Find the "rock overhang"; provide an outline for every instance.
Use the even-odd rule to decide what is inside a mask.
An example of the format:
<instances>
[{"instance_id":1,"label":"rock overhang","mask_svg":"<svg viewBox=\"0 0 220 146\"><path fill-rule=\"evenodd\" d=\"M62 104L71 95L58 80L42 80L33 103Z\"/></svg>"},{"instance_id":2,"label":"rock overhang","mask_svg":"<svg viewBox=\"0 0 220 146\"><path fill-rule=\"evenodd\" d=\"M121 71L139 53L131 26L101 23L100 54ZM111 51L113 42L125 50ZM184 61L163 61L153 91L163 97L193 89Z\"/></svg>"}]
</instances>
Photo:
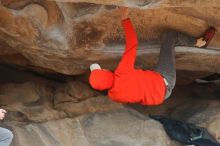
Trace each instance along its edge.
<instances>
[{"instance_id":1,"label":"rock overhang","mask_svg":"<svg viewBox=\"0 0 220 146\"><path fill-rule=\"evenodd\" d=\"M120 59L124 48L123 43L124 37L116 7L108 5L115 5L120 6L122 5L131 7L130 17L137 31L140 43L145 43L144 47L139 46L137 63L145 68L149 68L156 64L159 51L159 43L152 46L150 42L158 42L162 33L169 28L176 29L195 36L200 36L209 25L212 25L219 29L219 12L217 0L211 2L198 0L193 2L189 1L151 0L141 0L137 1L125 0L112 1L88 0L65 1L61 0L53 1L40 1L36 3L32 1L24 1L22 4L15 0L5 4L6 1L3 0L0 8L1 13L0 30L1 49L2 62L20 65L27 67L39 68L69 75L75 75L85 73L88 69L90 63L99 62L113 70ZM184 70L201 71L220 72L219 66L220 34L217 32L209 47L205 49L193 48L184 49L180 47L176 48L177 54L177 69ZM14 59L12 55L18 54ZM146 59L146 63L141 63Z\"/></svg>"}]
</instances>

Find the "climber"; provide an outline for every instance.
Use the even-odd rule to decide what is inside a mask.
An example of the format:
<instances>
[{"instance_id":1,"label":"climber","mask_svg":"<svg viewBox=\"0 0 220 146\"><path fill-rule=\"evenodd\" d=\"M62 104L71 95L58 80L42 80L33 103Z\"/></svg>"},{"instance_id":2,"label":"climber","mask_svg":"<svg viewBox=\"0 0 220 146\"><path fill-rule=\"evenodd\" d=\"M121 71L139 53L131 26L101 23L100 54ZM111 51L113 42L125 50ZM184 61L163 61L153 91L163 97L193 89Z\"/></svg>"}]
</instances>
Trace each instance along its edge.
<instances>
[{"instance_id":1,"label":"climber","mask_svg":"<svg viewBox=\"0 0 220 146\"><path fill-rule=\"evenodd\" d=\"M9 130L5 128L0 127L0 146L9 146L13 138L13 133ZM0 120L3 120L5 117L6 112L7 114L6 110L2 109L0 109Z\"/></svg>"},{"instance_id":2,"label":"climber","mask_svg":"<svg viewBox=\"0 0 220 146\"><path fill-rule=\"evenodd\" d=\"M170 96L173 89L175 85L176 80L175 59L175 55L174 50L175 46L179 45L183 46L183 45L199 47L206 47L212 38L215 32L215 28L211 27L205 32L203 36L197 39L193 37L187 35L173 30L169 30L164 33L162 37L162 41L160 54L158 66L153 70L147 70L135 69L134 66L136 55L136 51L138 44L136 33L128 16L128 8L122 7L118 9L121 16L121 21L124 31L125 31L126 45L125 51L121 60L114 73L108 70L103 69L97 64L92 64L90 67L91 72L89 80L92 87L97 90L104 90L108 89L108 95L113 101L125 103L139 103L145 105L159 105Z\"/></svg>"}]
</instances>

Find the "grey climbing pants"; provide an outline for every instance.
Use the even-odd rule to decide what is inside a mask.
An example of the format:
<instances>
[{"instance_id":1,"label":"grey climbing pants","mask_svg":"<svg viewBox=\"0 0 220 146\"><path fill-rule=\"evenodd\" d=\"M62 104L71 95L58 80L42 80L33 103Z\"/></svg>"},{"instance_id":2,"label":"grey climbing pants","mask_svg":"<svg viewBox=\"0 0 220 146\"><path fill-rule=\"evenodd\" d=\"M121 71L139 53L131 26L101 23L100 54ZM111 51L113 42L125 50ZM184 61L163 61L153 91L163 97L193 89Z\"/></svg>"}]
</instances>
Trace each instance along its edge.
<instances>
[{"instance_id":1,"label":"grey climbing pants","mask_svg":"<svg viewBox=\"0 0 220 146\"><path fill-rule=\"evenodd\" d=\"M13 138L13 133L9 130L5 128L0 127L0 146L9 146Z\"/></svg>"},{"instance_id":2,"label":"grey climbing pants","mask_svg":"<svg viewBox=\"0 0 220 146\"><path fill-rule=\"evenodd\" d=\"M168 84L166 87L166 92L165 99L169 98L175 85L176 81L176 77L175 60L175 54L174 50L175 46L194 46L196 43L196 38L180 32L178 32L174 30L167 30L162 36L162 41L160 51L159 61L157 66L154 70L157 72L158 72L167 80Z\"/></svg>"}]
</instances>

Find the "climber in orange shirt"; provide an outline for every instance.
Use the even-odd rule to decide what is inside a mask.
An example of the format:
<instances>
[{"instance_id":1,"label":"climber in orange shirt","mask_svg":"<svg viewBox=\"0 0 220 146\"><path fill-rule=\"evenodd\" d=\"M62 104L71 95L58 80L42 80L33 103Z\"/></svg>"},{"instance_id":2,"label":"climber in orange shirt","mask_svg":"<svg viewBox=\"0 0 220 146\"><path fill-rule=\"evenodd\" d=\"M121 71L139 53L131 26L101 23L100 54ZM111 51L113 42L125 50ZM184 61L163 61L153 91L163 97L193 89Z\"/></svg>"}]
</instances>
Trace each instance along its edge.
<instances>
[{"instance_id":1,"label":"climber in orange shirt","mask_svg":"<svg viewBox=\"0 0 220 146\"><path fill-rule=\"evenodd\" d=\"M198 39L193 37L174 30L170 30L166 31L162 37L162 41L160 54L158 66L153 70L149 70L135 69L134 66L136 57L136 53L138 42L136 33L128 16L128 8L123 7L119 9L122 21L122 25L125 32L126 45L124 54L118 66L114 72L107 70L103 69L97 64L92 64L90 67L91 72L89 81L91 85L94 89L101 90L108 90L108 95L113 101L125 103L139 103L145 105L159 105L170 96L173 89L175 85L176 79L175 60L175 56L174 49L176 45L184 46L182 45L201 47L206 47L214 35L215 30L212 26L207 30L203 36Z\"/></svg>"}]
</instances>

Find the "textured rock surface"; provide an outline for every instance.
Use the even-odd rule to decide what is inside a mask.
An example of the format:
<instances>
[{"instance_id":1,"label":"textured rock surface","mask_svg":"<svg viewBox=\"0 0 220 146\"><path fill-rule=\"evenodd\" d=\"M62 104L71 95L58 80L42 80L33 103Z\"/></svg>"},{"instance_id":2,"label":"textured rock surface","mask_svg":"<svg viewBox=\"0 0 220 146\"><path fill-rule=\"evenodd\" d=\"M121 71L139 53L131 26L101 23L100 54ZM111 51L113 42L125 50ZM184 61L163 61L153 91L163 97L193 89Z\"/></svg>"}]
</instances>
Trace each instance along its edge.
<instances>
[{"instance_id":1,"label":"textured rock surface","mask_svg":"<svg viewBox=\"0 0 220 146\"><path fill-rule=\"evenodd\" d=\"M148 114L160 114L167 115L180 120L194 123L207 128L212 135L218 140L220 140L219 126L220 112L220 104L219 100L220 92L220 83L212 81L198 84L196 83L186 86L177 86L174 91L172 97L160 106L151 107L136 105L130 105L126 106L118 103L113 103L105 96L101 96L101 94L92 90L82 80L67 77L62 79L57 76L48 76L47 79L43 76L32 72L14 70L14 68L0 66L1 70L0 86L1 104L8 112L5 119L1 125L12 129L15 136L12 146L21 146L25 145L32 146L70 146L74 145L79 146L96 145L94 146L131 145L143 146L147 145L170 146L180 146L180 144L172 141L168 138L160 124L148 118ZM219 76L217 74L212 77L208 77L209 80L214 79L218 80ZM143 113L134 112L131 108ZM82 88L84 92L78 91ZM4 72L8 73L6 76ZM29 94L24 94L25 92Z\"/></svg>"},{"instance_id":2,"label":"textured rock surface","mask_svg":"<svg viewBox=\"0 0 220 146\"><path fill-rule=\"evenodd\" d=\"M160 45L160 38L162 33L169 28L175 29L197 37L201 35L209 25L215 26L217 30L215 37L208 48L176 47L177 84L188 84L199 78L205 77L214 73L220 73L220 5L219 0L114 0L59 0L55 1L37 0L0 0L0 63L19 65L19 70L0 64L0 105L8 111L6 118L2 124L12 129L15 135L12 146L91 146L127 146L132 145L143 146L147 145L154 146L180 146L168 138L160 124L148 118L147 114L164 114L183 121L188 121L207 128L216 139L220 141L220 120L219 83L195 84L184 86L176 87L172 97L161 106L151 107L136 105L131 105L125 108L122 104L112 102L105 96L91 89L87 83L89 65L98 61L104 68L115 69L124 49L124 36L116 6L130 6L130 17L133 22L138 34L139 42L138 58L136 63L136 67L141 67L146 69L153 68L157 63ZM80 75L78 76L67 76L55 73L60 73L68 75ZM129 108L133 108L144 114L139 113Z\"/></svg>"},{"instance_id":3,"label":"textured rock surface","mask_svg":"<svg viewBox=\"0 0 220 146\"><path fill-rule=\"evenodd\" d=\"M168 28L176 29L195 36L200 36L209 25L212 25L219 29L219 24L220 13L218 0L207 1L199 0L192 1L152 0L140 0L136 1L126 0L109 1L95 0L78 0L76 1L66 0L73 3L63 3L62 0L54 1L47 1L43 0L35 2L31 0L19 1L21 0L1 0L0 9L0 46L1 62L20 65L38 70L40 69L46 72L57 72L72 75L83 73L88 70L89 63L98 62L107 68L114 69L124 49L123 41L124 37L120 24L120 20L116 9L113 5L124 5L132 7L130 16L138 33L140 42L139 57L136 64L145 68L150 68L154 66L158 57L160 36ZM220 46L219 31L217 33L208 49L185 48L185 47L177 49L177 68L183 70L205 71L214 72L220 72L220 55L219 50Z\"/></svg>"},{"instance_id":4,"label":"textured rock surface","mask_svg":"<svg viewBox=\"0 0 220 146\"><path fill-rule=\"evenodd\" d=\"M219 86L213 85L195 85L191 87L178 87L171 99L168 100L165 104L158 107L139 107L139 110L143 113L143 115L130 109L129 107L116 109L114 110L96 113L88 114L75 118L68 118L41 123L35 123L24 125L9 123L5 123L15 132L15 137L12 146L15 146L25 144L33 146L37 145L54 146L52 145L68 146L72 145L81 146L89 146L93 145L98 146L131 146L135 145L140 146L150 145L167 146L181 146L181 144L171 141L160 124L155 121L148 118L147 114L164 114L180 120L194 123L208 129L211 134L218 140L220 141L219 133L220 129L219 124L220 107L219 98ZM207 99L207 95L209 95L209 99ZM203 91L202 93L198 91Z\"/></svg>"},{"instance_id":5,"label":"textured rock surface","mask_svg":"<svg viewBox=\"0 0 220 146\"><path fill-rule=\"evenodd\" d=\"M104 111L121 108L123 106L117 103L113 103L105 97L104 97L99 93L91 89L91 87L79 80L67 78L62 80L58 80L58 77L55 76L57 80L45 79L44 77L28 72L22 71L11 67L2 66L0 65L1 70L0 77L1 75L0 84L1 82L0 91L0 105L4 107L8 112L6 121L12 121L21 123L32 122L42 122L69 117L73 117L84 114L89 113L95 112Z\"/></svg>"},{"instance_id":6,"label":"textured rock surface","mask_svg":"<svg viewBox=\"0 0 220 146\"><path fill-rule=\"evenodd\" d=\"M131 110L122 109L120 110L115 110L108 112L92 114L86 115L78 118L72 119L64 119L56 121L52 121L40 124L32 124L24 126L20 126L12 127L15 132L16 136L13 142L12 146L26 144L26 145L35 146L43 145L48 146L53 146L57 145L62 146L106 146L141 146L150 145L167 146L165 145L174 146L178 146L179 144L172 142L166 134L161 125L157 122L150 119Z\"/></svg>"},{"instance_id":7,"label":"textured rock surface","mask_svg":"<svg viewBox=\"0 0 220 146\"><path fill-rule=\"evenodd\" d=\"M62 84L58 90L56 91L54 99L54 103L56 104L60 104L68 102L71 102L76 103L84 100L91 97L97 96L98 92L96 95L95 93L89 85L78 81L73 81L71 82Z\"/></svg>"},{"instance_id":8,"label":"textured rock surface","mask_svg":"<svg viewBox=\"0 0 220 146\"><path fill-rule=\"evenodd\" d=\"M191 0L187 0L183 1L179 0L138 0L134 1L130 0L113 0L115 1L109 0L72 0L52 0L50 1L67 2L71 2L75 3L82 2L87 2L99 4L110 5L128 6L131 7L149 9L149 8L166 7L202 7L211 6L216 7L220 6L218 0L197 0L193 1L193 5Z\"/></svg>"}]
</instances>

